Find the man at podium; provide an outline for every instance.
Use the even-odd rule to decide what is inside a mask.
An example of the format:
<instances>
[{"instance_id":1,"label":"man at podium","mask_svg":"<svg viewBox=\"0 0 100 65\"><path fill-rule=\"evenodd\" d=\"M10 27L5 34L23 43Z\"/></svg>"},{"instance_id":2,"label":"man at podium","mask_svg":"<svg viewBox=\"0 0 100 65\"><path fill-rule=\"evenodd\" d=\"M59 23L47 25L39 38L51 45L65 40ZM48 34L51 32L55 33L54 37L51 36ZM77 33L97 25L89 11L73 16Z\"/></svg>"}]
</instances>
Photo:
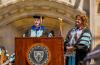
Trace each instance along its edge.
<instances>
[{"instance_id":1,"label":"man at podium","mask_svg":"<svg viewBox=\"0 0 100 65\"><path fill-rule=\"evenodd\" d=\"M33 16L34 20L34 24L31 28L30 37L41 37L43 35L45 28L44 26L41 26L42 21L43 17L41 16L42 17L38 16Z\"/></svg>"},{"instance_id":2,"label":"man at podium","mask_svg":"<svg viewBox=\"0 0 100 65\"><path fill-rule=\"evenodd\" d=\"M45 27L41 25L42 21L44 18L43 16L33 16L34 20L34 25L28 30L27 30L23 36L24 37L38 37L45 36L44 31L45 33Z\"/></svg>"}]
</instances>

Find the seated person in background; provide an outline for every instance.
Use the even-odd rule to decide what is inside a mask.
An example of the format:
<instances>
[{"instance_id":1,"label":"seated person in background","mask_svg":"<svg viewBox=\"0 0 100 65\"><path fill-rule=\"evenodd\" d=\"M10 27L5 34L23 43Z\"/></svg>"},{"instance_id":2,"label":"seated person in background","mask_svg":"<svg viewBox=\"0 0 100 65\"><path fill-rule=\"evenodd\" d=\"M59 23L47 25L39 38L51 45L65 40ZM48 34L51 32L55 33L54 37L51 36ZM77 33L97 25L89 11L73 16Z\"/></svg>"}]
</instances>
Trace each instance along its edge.
<instances>
[{"instance_id":1,"label":"seated person in background","mask_svg":"<svg viewBox=\"0 0 100 65\"><path fill-rule=\"evenodd\" d=\"M6 51L4 47L0 47L0 65L4 63L4 61L5 63L7 59L8 61L8 57L9 55L7 53L7 49Z\"/></svg>"},{"instance_id":2,"label":"seated person in background","mask_svg":"<svg viewBox=\"0 0 100 65\"><path fill-rule=\"evenodd\" d=\"M9 57L9 65L15 65L15 53L12 53Z\"/></svg>"},{"instance_id":3,"label":"seated person in background","mask_svg":"<svg viewBox=\"0 0 100 65\"><path fill-rule=\"evenodd\" d=\"M48 33L48 37L54 37L55 35L53 30L52 30Z\"/></svg>"},{"instance_id":4,"label":"seated person in background","mask_svg":"<svg viewBox=\"0 0 100 65\"><path fill-rule=\"evenodd\" d=\"M15 53L12 53L5 62L0 65L15 65Z\"/></svg>"},{"instance_id":5,"label":"seated person in background","mask_svg":"<svg viewBox=\"0 0 100 65\"><path fill-rule=\"evenodd\" d=\"M0 65L13 65L15 62L14 63L15 59L15 53L14 53L10 55L9 55L7 50L4 48L6 47L0 46Z\"/></svg>"},{"instance_id":6,"label":"seated person in background","mask_svg":"<svg viewBox=\"0 0 100 65\"><path fill-rule=\"evenodd\" d=\"M95 65L100 65L100 43L98 43L98 45L97 44L95 48L91 50L91 52L87 54L87 56L84 58L84 65L90 65L91 61L93 60L96 63ZM92 64L91 65L92 65ZM94 65L94 64L93 65Z\"/></svg>"}]
</instances>

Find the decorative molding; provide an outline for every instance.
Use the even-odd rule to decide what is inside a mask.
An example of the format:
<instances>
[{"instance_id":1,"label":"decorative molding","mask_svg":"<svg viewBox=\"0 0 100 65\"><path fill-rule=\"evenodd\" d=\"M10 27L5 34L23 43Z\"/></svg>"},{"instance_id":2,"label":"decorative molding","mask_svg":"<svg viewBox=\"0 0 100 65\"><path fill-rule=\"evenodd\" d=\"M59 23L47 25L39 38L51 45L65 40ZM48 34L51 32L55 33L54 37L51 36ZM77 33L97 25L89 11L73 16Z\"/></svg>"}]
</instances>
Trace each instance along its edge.
<instances>
[{"instance_id":1,"label":"decorative molding","mask_svg":"<svg viewBox=\"0 0 100 65\"><path fill-rule=\"evenodd\" d=\"M81 13L82 12L80 12L77 10L73 8L63 4L59 3L52 1L54 2L50 1L42 0L43 1L39 0L38 1L36 0L31 0L29 1L21 1L14 4L12 4L6 7L0 9L0 26L3 26L9 24L10 22L14 22L16 20L26 17L31 16L36 14L41 15L47 16L51 17L56 18L60 17L61 18L65 21L69 21L69 23L72 23L74 19L73 18L74 16ZM36 4L39 3L40 3L41 1L41 4Z\"/></svg>"}]
</instances>

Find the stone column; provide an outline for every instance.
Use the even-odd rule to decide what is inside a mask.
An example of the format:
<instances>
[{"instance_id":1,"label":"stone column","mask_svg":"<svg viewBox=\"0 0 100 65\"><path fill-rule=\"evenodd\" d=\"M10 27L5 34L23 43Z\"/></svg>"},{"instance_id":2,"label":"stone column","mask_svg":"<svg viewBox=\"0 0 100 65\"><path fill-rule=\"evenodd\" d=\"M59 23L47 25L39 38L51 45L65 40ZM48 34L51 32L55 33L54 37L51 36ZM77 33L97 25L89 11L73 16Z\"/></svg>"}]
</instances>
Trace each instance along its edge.
<instances>
[{"instance_id":1,"label":"stone column","mask_svg":"<svg viewBox=\"0 0 100 65\"><path fill-rule=\"evenodd\" d=\"M75 6L73 5L75 5L75 1L77 0L71 0L71 5Z\"/></svg>"},{"instance_id":2,"label":"stone column","mask_svg":"<svg viewBox=\"0 0 100 65\"><path fill-rule=\"evenodd\" d=\"M91 0L93 1L90 0L90 26L91 32L94 39L95 35L95 0ZM93 40L92 47L93 49L95 45L94 42L95 42L93 38Z\"/></svg>"},{"instance_id":3,"label":"stone column","mask_svg":"<svg viewBox=\"0 0 100 65\"><path fill-rule=\"evenodd\" d=\"M100 26L99 24L100 22L100 16L98 16L97 11L96 0L90 0L90 27L92 34L93 38L92 49L94 49L100 42L100 38L99 40L100 34L99 30ZM95 64L94 60L93 62L90 63L92 64L90 65Z\"/></svg>"},{"instance_id":4,"label":"stone column","mask_svg":"<svg viewBox=\"0 0 100 65\"><path fill-rule=\"evenodd\" d=\"M100 2L100 1L96 2L98 0L93 0L93 3L91 3L91 10L89 11L91 11L90 15L91 19L91 24L90 22L91 26L91 29L93 33L94 38L94 42L93 47L96 47L99 43L100 45L100 29L99 31L100 25L100 13L97 13L98 4L96 3ZM92 2L92 1L91 0L91 2Z\"/></svg>"},{"instance_id":5,"label":"stone column","mask_svg":"<svg viewBox=\"0 0 100 65\"><path fill-rule=\"evenodd\" d=\"M84 3L83 5L84 0L80 0L79 4L78 9L79 10L84 13L86 12L84 10L83 12L83 7Z\"/></svg>"}]
</instances>

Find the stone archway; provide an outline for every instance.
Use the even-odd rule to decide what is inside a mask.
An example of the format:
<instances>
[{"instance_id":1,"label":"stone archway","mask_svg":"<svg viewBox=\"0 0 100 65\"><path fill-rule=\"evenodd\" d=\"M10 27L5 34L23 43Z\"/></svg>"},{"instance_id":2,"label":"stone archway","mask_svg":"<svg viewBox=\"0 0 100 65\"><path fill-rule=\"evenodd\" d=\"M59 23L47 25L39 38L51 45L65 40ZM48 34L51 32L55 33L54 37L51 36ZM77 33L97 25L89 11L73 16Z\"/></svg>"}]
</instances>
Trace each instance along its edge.
<instances>
[{"instance_id":1,"label":"stone archway","mask_svg":"<svg viewBox=\"0 0 100 65\"><path fill-rule=\"evenodd\" d=\"M73 17L76 15L82 13L78 11L73 8L73 7L65 5L66 4L62 4L52 1L40 0L36 1L38 0L30 1L32 0L28 1L24 1L18 2L14 4L12 4L6 7L2 7L0 10L0 22L1 20L0 25L1 26L5 25L15 20L17 20L25 17L35 15L33 14L44 15L51 17L58 18L59 17L66 21L72 22L73 21ZM40 4L37 4L38 3Z\"/></svg>"},{"instance_id":2,"label":"stone archway","mask_svg":"<svg viewBox=\"0 0 100 65\"><path fill-rule=\"evenodd\" d=\"M5 7L2 7L0 10L0 29L3 31L0 31L0 38L2 39L0 44L5 46L6 44L6 47L9 51L11 54L14 50L14 39L16 36L20 36L20 32L16 29L11 26L7 25L15 21L23 18L28 17L35 15L41 15L50 17L55 18L59 18L59 17L63 19L63 21L69 23L70 25L73 24L74 16L81 13L81 12L78 11L72 7L64 4L53 1L43 0L37 0L39 1L35 0L29 0L25 1L21 1L14 4L11 4ZM38 3L40 4L37 4Z\"/></svg>"}]
</instances>

